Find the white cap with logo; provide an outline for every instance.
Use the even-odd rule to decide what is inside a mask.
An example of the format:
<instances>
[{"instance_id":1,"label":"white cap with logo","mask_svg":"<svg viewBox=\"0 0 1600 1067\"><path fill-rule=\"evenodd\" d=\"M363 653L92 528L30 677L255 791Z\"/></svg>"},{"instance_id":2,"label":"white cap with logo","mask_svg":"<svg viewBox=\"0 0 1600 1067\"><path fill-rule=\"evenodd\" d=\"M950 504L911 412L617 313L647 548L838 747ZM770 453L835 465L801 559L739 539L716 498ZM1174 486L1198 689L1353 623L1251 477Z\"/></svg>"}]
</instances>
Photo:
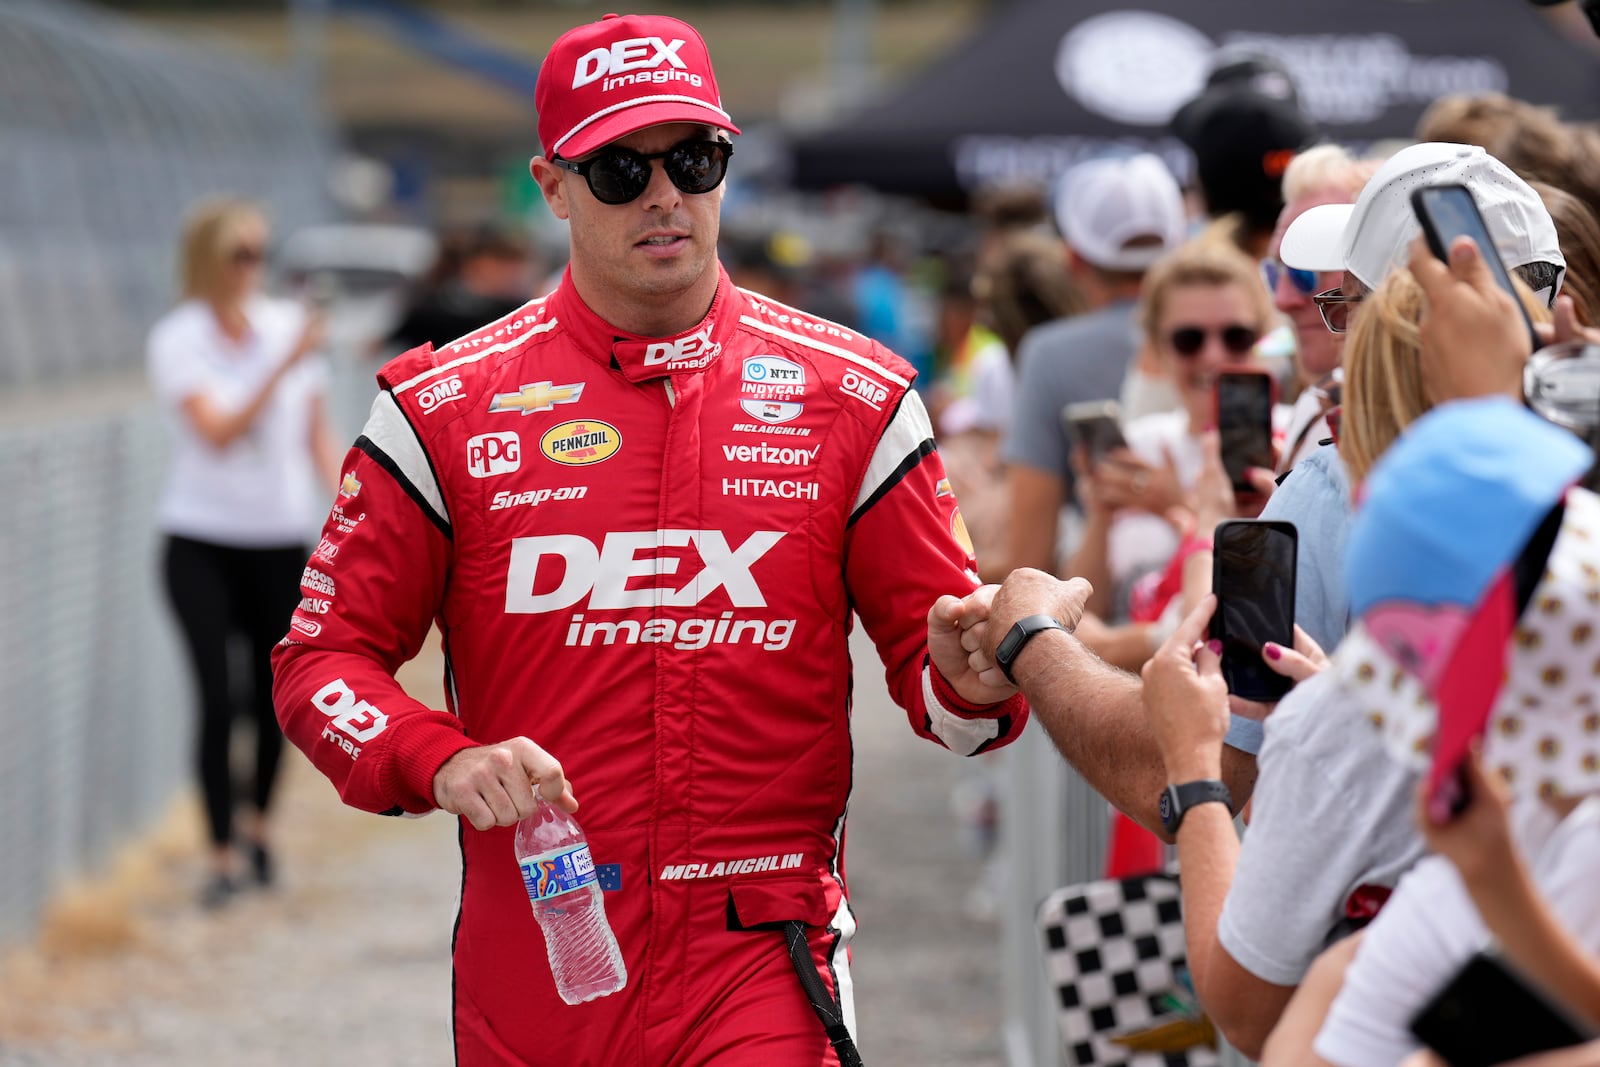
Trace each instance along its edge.
<instances>
[{"instance_id":1,"label":"white cap with logo","mask_svg":"<svg viewBox=\"0 0 1600 1067\"><path fill-rule=\"evenodd\" d=\"M1080 164L1067 172L1060 185L1055 202L1056 221L1066 242L1086 261L1105 270L1143 271L1183 242L1187 227L1182 192L1164 162L1154 155L1144 154L1124 158L1102 159Z\"/></svg>"},{"instance_id":2,"label":"white cap with logo","mask_svg":"<svg viewBox=\"0 0 1600 1067\"><path fill-rule=\"evenodd\" d=\"M1408 262L1410 244L1421 231L1409 198L1415 188L1445 184L1464 184L1473 195L1504 263L1509 268L1542 261L1565 267L1553 221L1537 193L1523 179L1481 147L1427 141L1399 150L1377 170L1354 204L1332 204L1313 207L1294 220L1284 233L1279 254L1284 264L1294 268L1317 271L1349 271L1369 288L1376 289L1391 270Z\"/></svg>"}]
</instances>

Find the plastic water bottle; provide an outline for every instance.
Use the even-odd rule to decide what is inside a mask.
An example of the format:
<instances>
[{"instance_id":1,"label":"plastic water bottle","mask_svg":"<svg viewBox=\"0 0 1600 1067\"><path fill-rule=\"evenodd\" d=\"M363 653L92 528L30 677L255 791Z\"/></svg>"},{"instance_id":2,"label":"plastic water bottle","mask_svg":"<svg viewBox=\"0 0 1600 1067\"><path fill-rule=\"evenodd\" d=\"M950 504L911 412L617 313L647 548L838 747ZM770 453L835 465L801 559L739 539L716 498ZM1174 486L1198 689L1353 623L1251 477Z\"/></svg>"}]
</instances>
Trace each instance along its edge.
<instances>
[{"instance_id":1,"label":"plastic water bottle","mask_svg":"<svg viewBox=\"0 0 1600 1067\"><path fill-rule=\"evenodd\" d=\"M558 991L565 1003L576 1005L623 989L627 978L623 957L605 914L603 896L587 842L577 823L569 814L539 797L537 811L517 824L515 835L516 854L532 909L544 933L549 960Z\"/></svg>"}]
</instances>

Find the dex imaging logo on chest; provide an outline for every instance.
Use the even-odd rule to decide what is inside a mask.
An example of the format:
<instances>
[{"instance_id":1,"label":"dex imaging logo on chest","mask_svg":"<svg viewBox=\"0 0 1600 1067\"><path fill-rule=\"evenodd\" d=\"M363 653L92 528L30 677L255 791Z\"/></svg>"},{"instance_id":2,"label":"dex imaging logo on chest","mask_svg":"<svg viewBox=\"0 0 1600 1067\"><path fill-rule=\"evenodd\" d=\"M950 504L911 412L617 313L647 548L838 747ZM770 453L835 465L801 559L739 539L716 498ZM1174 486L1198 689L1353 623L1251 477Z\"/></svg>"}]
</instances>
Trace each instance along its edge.
<instances>
[{"instance_id":1,"label":"dex imaging logo on chest","mask_svg":"<svg viewBox=\"0 0 1600 1067\"><path fill-rule=\"evenodd\" d=\"M474 436L466 442L468 473L477 478L485 478L515 472L520 468L520 438L514 430Z\"/></svg>"},{"instance_id":2,"label":"dex imaging logo on chest","mask_svg":"<svg viewBox=\"0 0 1600 1067\"><path fill-rule=\"evenodd\" d=\"M607 533L600 545L581 535L563 534L513 539L507 575L505 610L509 614L544 614L581 606L588 612L699 606L720 591L732 609L704 618L586 620L583 610L571 615L566 631L566 646L659 643L688 651L709 645L747 642L773 652L787 647L796 619L739 619L737 609L765 608L768 602L751 568L786 536L780 531L755 531L734 548L720 530L666 530ZM696 574L679 576L680 565L697 554L702 565ZM675 581L646 585L661 576L672 576Z\"/></svg>"}]
</instances>

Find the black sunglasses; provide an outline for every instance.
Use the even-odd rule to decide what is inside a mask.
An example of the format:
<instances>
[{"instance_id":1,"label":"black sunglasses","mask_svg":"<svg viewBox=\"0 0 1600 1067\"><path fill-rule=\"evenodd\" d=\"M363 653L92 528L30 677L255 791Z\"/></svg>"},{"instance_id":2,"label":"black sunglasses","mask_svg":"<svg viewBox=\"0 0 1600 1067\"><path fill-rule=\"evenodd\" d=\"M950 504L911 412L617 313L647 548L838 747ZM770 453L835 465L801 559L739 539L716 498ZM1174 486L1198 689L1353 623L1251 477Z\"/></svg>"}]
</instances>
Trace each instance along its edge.
<instances>
[{"instance_id":1,"label":"black sunglasses","mask_svg":"<svg viewBox=\"0 0 1600 1067\"><path fill-rule=\"evenodd\" d=\"M262 262L265 257L265 250L259 246L244 245L234 248L229 255L231 262L241 265L253 265Z\"/></svg>"},{"instance_id":2,"label":"black sunglasses","mask_svg":"<svg viewBox=\"0 0 1600 1067\"><path fill-rule=\"evenodd\" d=\"M625 204L639 197L649 185L652 173L651 160L662 159L665 172L676 188L687 194L708 194L723 182L733 147L731 143L719 140L686 140L662 152L647 154L613 146L603 148L587 160L576 162L558 157L552 160L555 165L584 177L592 194L601 202L610 205Z\"/></svg>"},{"instance_id":3,"label":"black sunglasses","mask_svg":"<svg viewBox=\"0 0 1600 1067\"><path fill-rule=\"evenodd\" d=\"M1214 330L1191 326L1175 328L1169 335L1169 341L1172 347L1180 356L1193 357L1201 351L1209 335L1216 334L1230 354L1237 356L1246 354L1256 345L1259 335L1257 331L1241 324L1233 324Z\"/></svg>"}]
</instances>

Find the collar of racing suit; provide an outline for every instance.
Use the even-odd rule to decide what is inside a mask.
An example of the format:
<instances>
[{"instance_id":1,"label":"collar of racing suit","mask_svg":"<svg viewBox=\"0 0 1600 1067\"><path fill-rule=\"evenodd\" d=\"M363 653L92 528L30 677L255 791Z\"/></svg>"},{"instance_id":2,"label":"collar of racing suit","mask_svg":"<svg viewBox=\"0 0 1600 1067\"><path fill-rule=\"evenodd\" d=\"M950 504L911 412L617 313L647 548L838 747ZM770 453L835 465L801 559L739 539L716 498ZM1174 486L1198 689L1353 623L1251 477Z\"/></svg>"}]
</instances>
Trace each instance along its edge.
<instances>
[{"instance_id":1,"label":"collar of racing suit","mask_svg":"<svg viewBox=\"0 0 1600 1067\"><path fill-rule=\"evenodd\" d=\"M623 332L593 313L572 285L569 268L552 299L564 333L577 342L581 351L621 372L629 381L637 383L683 373L697 373L714 363L737 328L744 298L719 263L719 285L706 317L686 331L667 337L649 337Z\"/></svg>"}]
</instances>

